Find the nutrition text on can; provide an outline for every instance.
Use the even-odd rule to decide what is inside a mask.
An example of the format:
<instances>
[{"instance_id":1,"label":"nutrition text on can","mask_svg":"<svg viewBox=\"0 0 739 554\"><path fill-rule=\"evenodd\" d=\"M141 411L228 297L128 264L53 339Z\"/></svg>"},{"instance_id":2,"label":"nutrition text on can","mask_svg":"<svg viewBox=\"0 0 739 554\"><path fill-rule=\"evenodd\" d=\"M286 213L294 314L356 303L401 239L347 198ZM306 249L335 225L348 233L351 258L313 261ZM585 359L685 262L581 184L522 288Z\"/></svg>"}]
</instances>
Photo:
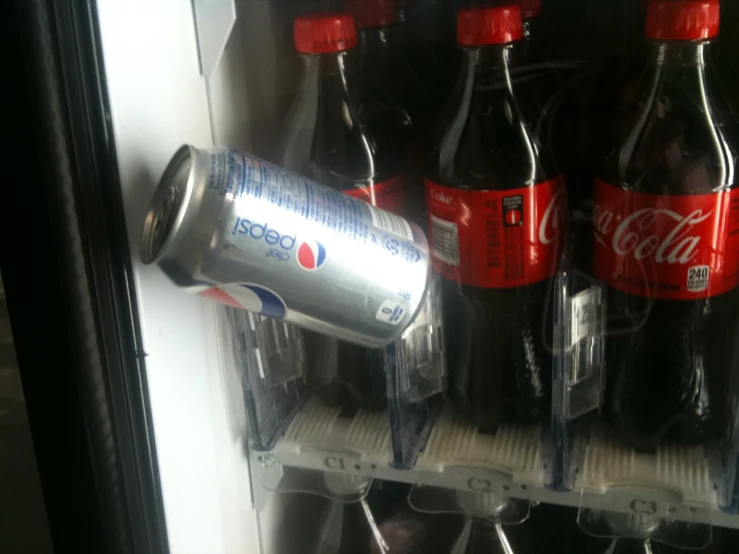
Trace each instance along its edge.
<instances>
[{"instance_id":1,"label":"nutrition text on can","mask_svg":"<svg viewBox=\"0 0 739 554\"><path fill-rule=\"evenodd\" d=\"M145 264L156 263L176 285L192 293L201 294L219 302L282 319L325 334L370 347L381 347L396 338L415 316L424 298L430 275L428 243L422 231L413 223L243 152L222 148L203 150L186 145L177 151L164 173L147 214L141 241L141 258Z\"/></svg>"}]
</instances>

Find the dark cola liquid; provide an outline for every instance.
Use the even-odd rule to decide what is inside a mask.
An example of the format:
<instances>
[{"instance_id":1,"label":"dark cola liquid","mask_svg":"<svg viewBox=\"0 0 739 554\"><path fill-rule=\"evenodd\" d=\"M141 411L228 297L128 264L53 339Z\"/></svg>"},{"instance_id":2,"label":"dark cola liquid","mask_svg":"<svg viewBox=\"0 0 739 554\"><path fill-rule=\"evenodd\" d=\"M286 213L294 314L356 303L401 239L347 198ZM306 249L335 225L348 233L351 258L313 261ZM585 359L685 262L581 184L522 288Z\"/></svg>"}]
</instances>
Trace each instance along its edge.
<instances>
[{"instance_id":1,"label":"dark cola liquid","mask_svg":"<svg viewBox=\"0 0 739 554\"><path fill-rule=\"evenodd\" d=\"M549 416L552 365L551 344L550 278L516 288L483 288L443 279L443 298L450 385L460 410L483 431L494 432L501 421L536 422ZM461 190L505 190L530 186L554 178L557 174L546 148L542 146L537 133L541 107L530 87L538 88L541 83L535 79L518 78L527 74L518 59L523 42L463 49L463 67L455 89L444 111L435 134L435 141L427 156L426 181Z\"/></svg>"},{"instance_id":2,"label":"dark cola liquid","mask_svg":"<svg viewBox=\"0 0 739 554\"><path fill-rule=\"evenodd\" d=\"M398 2L398 19L393 31L402 54L422 83L427 93L424 103L428 110L429 120L420 122L420 128L425 131L434 125L436 117L448 98L457 76L461 57L456 45L456 15L459 8L469 3L465 0L423 1Z\"/></svg>"},{"instance_id":3,"label":"dark cola liquid","mask_svg":"<svg viewBox=\"0 0 739 554\"><path fill-rule=\"evenodd\" d=\"M358 77L355 51L303 56L303 74L297 96L287 120L283 136L281 165L335 189L353 194L401 175L405 167L402 147L396 142L392 118L367 92ZM342 407L344 415L351 416L359 409L380 410L386 406L386 388L383 352L361 347L311 333L306 340L312 367L312 378L323 401Z\"/></svg>"},{"instance_id":4,"label":"dark cola liquid","mask_svg":"<svg viewBox=\"0 0 739 554\"><path fill-rule=\"evenodd\" d=\"M721 548L713 544L708 547L699 550L678 548L650 540L627 538L610 539L606 538L598 538L587 536L578 530L579 536L574 542L572 550L567 550L568 554L720 554Z\"/></svg>"},{"instance_id":5,"label":"dark cola liquid","mask_svg":"<svg viewBox=\"0 0 739 554\"><path fill-rule=\"evenodd\" d=\"M396 46L391 26L358 29L359 72L363 83L370 91L385 113L391 118L395 136L401 141L405 152L407 175L408 214L401 214L412 218L420 224L424 223L422 214L425 205L423 183L423 140L428 134L432 109L429 90L402 54L402 50Z\"/></svg>"},{"instance_id":6,"label":"dark cola liquid","mask_svg":"<svg viewBox=\"0 0 739 554\"><path fill-rule=\"evenodd\" d=\"M527 523L515 525L506 525L479 518L470 518L466 524L469 528L469 534L464 529L455 546L458 550L453 550L470 554L531 554L535 552L531 542L532 529Z\"/></svg>"},{"instance_id":7,"label":"dark cola liquid","mask_svg":"<svg viewBox=\"0 0 739 554\"><path fill-rule=\"evenodd\" d=\"M610 140L604 133L623 97L633 95L633 91L646 64L644 31L646 6L640 7L639 0L603 0L595 11L585 7L585 2L569 2L554 8L551 16L553 32L557 34L560 40L551 42L552 49L565 48L557 54L563 58L565 69L561 72L566 81L561 87L562 93L553 107L556 131L552 143L560 167L567 176L568 198L571 207L576 213L592 210L594 164L604 142ZM578 252L583 239L578 235Z\"/></svg>"},{"instance_id":8,"label":"dark cola liquid","mask_svg":"<svg viewBox=\"0 0 739 554\"><path fill-rule=\"evenodd\" d=\"M409 66L394 47L390 26L358 29L358 43L359 69L363 83L370 88L375 98L384 105L385 110L392 115L394 123L404 142L409 142L415 139L414 127L418 125L416 121L420 116L421 106L424 100L425 88L415 77Z\"/></svg>"},{"instance_id":9,"label":"dark cola liquid","mask_svg":"<svg viewBox=\"0 0 739 554\"><path fill-rule=\"evenodd\" d=\"M727 423L730 376L736 366L737 322L739 315L739 293L736 289L691 300L662 299L656 294L629 294L609 286L608 313L606 417L628 443L639 450L652 451L667 438L690 444L721 437ZM603 155L599 178L625 191L656 195L666 198L710 194L735 187L734 172L739 129L710 70L710 43L652 42L649 46L649 60L636 88L624 90L624 102L612 129L607 131L613 142ZM737 253L726 252L727 260L733 259ZM596 234L600 221L596 206Z\"/></svg>"},{"instance_id":10,"label":"dark cola liquid","mask_svg":"<svg viewBox=\"0 0 739 554\"><path fill-rule=\"evenodd\" d=\"M721 2L721 40L719 45L720 49L719 65L722 77L722 81L726 87L729 98L739 98L739 3L735 2ZM739 104L735 101L732 107L735 109L735 113L739 113Z\"/></svg>"}]
</instances>

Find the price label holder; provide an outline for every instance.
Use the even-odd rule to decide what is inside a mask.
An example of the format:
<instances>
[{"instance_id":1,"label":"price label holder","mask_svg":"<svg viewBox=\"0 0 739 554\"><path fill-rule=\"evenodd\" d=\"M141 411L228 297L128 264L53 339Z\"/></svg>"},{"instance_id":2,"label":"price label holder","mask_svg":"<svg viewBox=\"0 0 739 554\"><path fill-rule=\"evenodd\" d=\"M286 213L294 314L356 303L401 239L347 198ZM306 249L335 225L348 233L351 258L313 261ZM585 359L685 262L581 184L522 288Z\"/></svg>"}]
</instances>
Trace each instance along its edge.
<instances>
[{"instance_id":1,"label":"price label holder","mask_svg":"<svg viewBox=\"0 0 739 554\"><path fill-rule=\"evenodd\" d=\"M577 473L577 469L582 462L583 446L587 441L591 421L598 412L602 404L605 382L606 289L603 283L570 267L557 273L554 283L552 421L552 445L547 455L548 465L552 468L548 485L555 490L574 490Z\"/></svg>"},{"instance_id":2,"label":"price label holder","mask_svg":"<svg viewBox=\"0 0 739 554\"><path fill-rule=\"evenodd\" d=\"M385 347L385 368L387 388L388 411L393 453L392 467L410 470L414 465L419 453L425 445L442 408L447 384L447 374L442 311L441 278L435 275L430 281L425 302L413 321L403 332L400 337Z\"/></svg>"},{"instance_id":3,"label":"price label holder","mask_svg":"<svg viewBox=\"0 0 739 554\"><path fill-rule=\"evenodd\" d=\"M576 294L570 298L570 348L579 350L586 349L592 346L591 342L601 337L600 323L598 319L602 302L602 290L598 287L590 287ZM583 354L576 352L574 356L569 378L570 384L574 385L583 381L592 375L593 369L592 353Z\"/></svg>"},{"instance_id":4,"label":"price label holder","mask_svg":"<svg viewBox=\"0 0 739 554\"><path fill-rule=\"evenodd\" d=\"M440 471L431 471L427 468L422 468L417 472L414 487L421 487L426 491L429 487L448 490L463 493L480 494L503 498L515 498L530 501L535 494L534 490L541 487L541 483L529 483L517 482L512 475L482 467L458 466L446 466Z\"/></svg>"},{"instance_id":5,"label":"price label holder","mask_svg":"<svg viewBox=\"0 0 739 554\"><path fill-rule=\"evenodd\" d=\"M415 511L434 514L450 513L461 514L467 517L481 518L497 523L509 525L516 525L528 519L531 502L527 500L512 498L504 494L474 490L452 489L428 485L417 485L413 486L408 499L409 504ZM474 489L480 488L475 484Z\"/></svg>"},{"instance_id":6,"label":"price label holder","mask_svg":"<svg viewBox=\"0 0 739 554\"><path fill-rule=\"evenodd\" d=\"M353 450L321 445L305 445L298 449L290 448L282 448L279 442L275 449L267 456L272 456L282 465L310 470L336 472L344 474L361 475L374 477L379 467L386 467L389 463L390 452L385 452L385 456L369 456Z\"/></svg>"},{"instance_id":7,"label":"price label holder","mask_svg":"<svg viewBox=\"0 0 739 554\"><path fill-rule=\"evenodd\" d=\"M221 381L225 396L228 400L227 408L235 427L243 427L242 419L246 418L247 442L251 448L261 451L270 450L284 433L309 396L305 379L307 368L302 333L298 327L241 310L219 307L217 314L219 341L224 345L224 352L231 352L233 356L224 356L221 371Z\"/></svg>"},{"instance_id":8,"label":"price label holder","mask_svg":"<svg viewBox=\"0 0 739 554\"><path fill-rule=\"evenodd\" d=\"M634 538L654 541L680 548L699 549L706 547L711 541L711 519L709 506L686 505L681 497L677 494L662 490L648 488L614 487L599 495L583 492L578 517L578 524L583 531L592 536L608 538Z\"/></svg>"},{"instance_id":9,"label":"price label holder","mask_svg":"<svg viewBox=\"0 0 739 554\"><path fill-rule=\"evenodd\" d=\"M341 503L352 503L364 500L374 479L361 474L335 471L324 471L285 466L273 459L268 460L261 456L264 469L262 475L261 484L264 490L276 493L304 493L317 495Z\"/></svg>"},{"instance_id":10,"label":"price label holder","mask_svg":"<svg viewBox=\"0 0 739 554\"><path fill-rule=\"evenodd\" d=\"M566 300L569 324L565 323L564 333L566 334L564 345L566 349L564 364L565 376L569 390L569 396L567 410L569 417L573 419L600 407L604 381L604 348L606 324L605 319L606 314L605 293L602 285L588 283L585 287L581 284L576 288L583 288Z\"/></svg>"}]
</instances>

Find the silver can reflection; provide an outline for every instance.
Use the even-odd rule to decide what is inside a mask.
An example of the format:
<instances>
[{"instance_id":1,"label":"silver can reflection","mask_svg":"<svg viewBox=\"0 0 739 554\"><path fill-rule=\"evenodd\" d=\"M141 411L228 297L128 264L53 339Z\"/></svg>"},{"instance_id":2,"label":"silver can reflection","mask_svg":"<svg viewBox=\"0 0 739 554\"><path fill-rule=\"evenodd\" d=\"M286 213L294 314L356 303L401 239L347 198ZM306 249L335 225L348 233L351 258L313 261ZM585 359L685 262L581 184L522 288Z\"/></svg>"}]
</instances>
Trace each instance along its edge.
<instances>
[{"instance_id":1,"label":"silver can reflection","mask_svg":"<svg viewBox=\"0 0 739 554\"><path fill-rule=\"evenodd\" d=\"M145 264L156 263L178 287L225 304L277 318L368 347L381 347L397 337L413 318L424 300L430 274L428 246L424 233L413 223L247 154L224 148L200 150L186 144L176 153L162 177L145 222L141 244L141 258Z\"/></svg>"}]
</instances>

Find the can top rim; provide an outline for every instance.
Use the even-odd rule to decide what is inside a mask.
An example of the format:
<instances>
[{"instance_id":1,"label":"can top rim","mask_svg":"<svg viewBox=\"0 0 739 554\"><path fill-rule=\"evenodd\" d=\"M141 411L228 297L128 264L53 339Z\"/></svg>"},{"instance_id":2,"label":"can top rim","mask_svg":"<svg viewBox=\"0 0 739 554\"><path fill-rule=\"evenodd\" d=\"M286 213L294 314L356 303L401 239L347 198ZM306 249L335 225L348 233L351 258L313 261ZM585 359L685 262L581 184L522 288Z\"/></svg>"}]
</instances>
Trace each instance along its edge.
<instances>
[{"instance_id":1,"label":"can top rim","mask_svg":"<svg viewBox=\"0 0 739 554\"><path fill-rule=\"evenodd\" d=\"M143 263L148 264L157 262L167 250L178 230L184 217L185 207L192 188L192 167L194 162L192 149L191 145L183 145L175 154L165 170L155 192L145 219L140 242L140 256Z\"/></svg>"}]
</instances>

